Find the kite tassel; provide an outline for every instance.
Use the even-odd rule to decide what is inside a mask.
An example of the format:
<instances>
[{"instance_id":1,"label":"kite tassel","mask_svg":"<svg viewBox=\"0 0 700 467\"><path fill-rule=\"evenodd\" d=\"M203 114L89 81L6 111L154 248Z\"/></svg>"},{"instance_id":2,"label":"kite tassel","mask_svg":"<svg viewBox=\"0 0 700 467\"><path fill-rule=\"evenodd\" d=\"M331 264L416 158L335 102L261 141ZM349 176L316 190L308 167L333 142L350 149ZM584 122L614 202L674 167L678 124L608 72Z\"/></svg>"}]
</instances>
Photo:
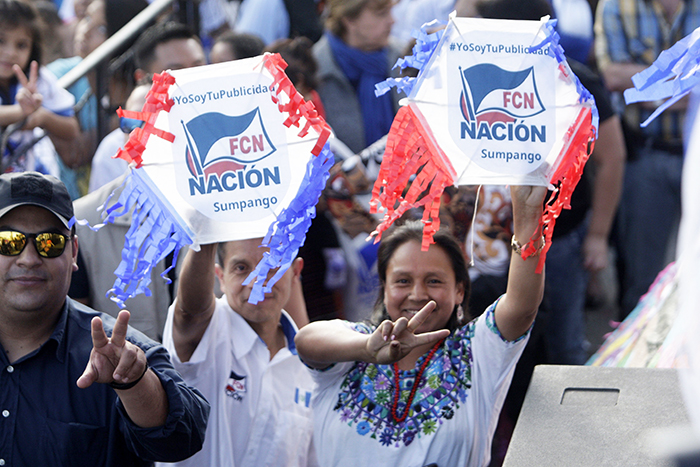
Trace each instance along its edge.
<instances>
[{"instance_id":1,"label":"kite tassel","mask_svg":"<svg viewBox=\"0 0 700 467\"><path fill-rule=\"evenodd\" d=\"M252 304L256 304L264 299L265 293L271 292L273 286L283 275L292 264L299 250L304 243L306 234L316 213L316 205L330 175L330 169L334 162L334 157L330 149L330 144L326 143L319 155L309 159L304 178L294 199L288 207L282 210L277 219L270 227L261 245L270 248L264 254L262 259L244 282L244 286L254 281L248 301ZM279 268L273 276L268 279L269 271Z\"/></svg>"},{"instance_id":2,"label":"kite tassel","mask_svg":"<svg viewBox=\"0 0 700 467\"><path fill-rule=\"evenodd\" d=\"M583 107L576 119L567 132L560 157L561 161L556 171L549 180L555 187L546 203L539 223L542 234L545 238L545 244L543 249L540 253L536 272L541 273L544 267L547 252L551 246L553 233L556 220L563 209L570 209L570 203L573 192L581 178L586 163L594 147L596 129L592 119L592 112L590 107ZM536 233L522 252L523 260L535 253L540 241L540 234Z\"/></svg>"},{"instance_id":3,"label":"kite tassel","mask_svg":"<svg viewBox=\"0 0 700 467\"><path fill-rule=\"evenodd\" d=\"M133 209L132 224L126 236L121 261L115 272L116 279L112 288L105 294L122 308L127 299L139 294L151 295L149 287L151 280L150 272L159 262L164 260L169 254L173 252L173 264L160 275L169 283L168 272L177 261L177 257L182 246L192 244L193 240L190 234L177 223L172 221L166 209L159 203L153 191L137 171L132 171L127 180L127 187L123 190L117 203L104 210L106 216L105 223L112 222L116 218Z\"/></svg>"},{"instance_id":4,"label":"kite tassel","mask_svg":"<svg viewBox=\"0 0 700 467\"><path fill-rule=\"evenodd\" d=\"M430 244L434 243L433 236L440 226L439 212L442 193L446 187L454 183L457 174L445 155L430 137L423 124L423 120L412 105L401 107L397 114L390 130L385 153L378 177L373 188L371 207L372 214L378 212L380 204L386 211L384 218L370 237L375 237L375 242L380 241L383 232L387 230L392 223L412 208L424 207L422 220L424 224L422 250L427 250ZM402 190L409 184L412 175L416 175L405 195Z\"/></svg>"},{"instance_id":5,"label":"kite tassel","mask_svg":"<svg viewBox=\"0 0 700 467\"><path fill-rule=\"evenodd\" d=\"M174 103L172 99L168 97L168 89L176 81L170 74L164 72L160 74L155 74L153 78L153 84L146 96L146 100L142 112L129 111L118 108L117 113L120 117L135 118L145 122L143 128L138 128L132 131L126 144L114 157L123 159L130 164L134 163L136 168L140 168L142 164L142 155L146 147L147 142L151 135L155 135L170 142L174 142L174 134L159 129L154 126L160 110L169 111Z\"/></svg>"}]
</instances>

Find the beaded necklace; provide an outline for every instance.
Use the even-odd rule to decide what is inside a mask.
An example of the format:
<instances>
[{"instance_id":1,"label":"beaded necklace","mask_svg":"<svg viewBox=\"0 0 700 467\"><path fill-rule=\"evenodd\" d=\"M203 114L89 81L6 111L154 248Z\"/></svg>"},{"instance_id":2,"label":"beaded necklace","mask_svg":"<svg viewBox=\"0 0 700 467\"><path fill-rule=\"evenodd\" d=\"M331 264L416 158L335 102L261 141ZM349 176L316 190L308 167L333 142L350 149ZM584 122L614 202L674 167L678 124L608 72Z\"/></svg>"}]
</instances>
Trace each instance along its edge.
<instances>
[{"instance_id":1,"label":"beaded necklace","mask_svg":"<svg viewBox=\"0 0 700 467\"><path fill-rule=\"evenodd\" d=\"M393 363L394 373L394 395L391 410L392 417L395 423L402 423L406 418L414 398L422 376L430 361L438 349L445 339L443 338L434 345L421 365L417 374L404 410L403 414L399 417L397 414L397 410L400 394L400 383L398 362Z\"/></svg>"}]
</instances>

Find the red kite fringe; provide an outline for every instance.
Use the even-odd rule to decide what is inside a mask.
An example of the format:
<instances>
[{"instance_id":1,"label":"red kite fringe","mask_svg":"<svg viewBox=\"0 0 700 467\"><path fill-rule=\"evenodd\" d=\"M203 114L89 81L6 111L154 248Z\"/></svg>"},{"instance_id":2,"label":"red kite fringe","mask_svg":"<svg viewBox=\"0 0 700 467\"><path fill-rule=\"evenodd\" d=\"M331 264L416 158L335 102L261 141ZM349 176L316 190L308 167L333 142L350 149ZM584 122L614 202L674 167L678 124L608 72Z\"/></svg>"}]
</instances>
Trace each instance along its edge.
<instances>
[{"instance_id":1,"label":"red kite fringe","mask_svg":"<svg viewBox=\"0 0 700 467\"><path fill-rule=\"evenodd\" d=\"M151 134L155 135L170 142L174 142L174 134L159 129L154 126L158 113L162 110L169 111L173 104L172 99L168 98L168 88L176 81L170 74L164 72L153 76L153 84L146 97L146 101L142 112L129 111L118 108L117 113L120 117L135 118L145 122L144 127L134 129L131 133L129 139L123 148L113 157L123 159L129 163L135 162L138 169L142 166L142 155Z\"/></svg>"},{"instance_id":2,"label":"red kite fringe","mask_svg":"<svg viewBox=\"0 0 700 467\"><path fill-rule=\"evenodd\" d=\"M550 181L555 187L545 205L540 223L545 240L545 246L540 254L536 272L540 273L544 266L547 252L551 245L553 232L556 220L563 209L570 209L571 196L581 177L586 163L593 149L595 140L595 128L592 124L592 116L590 107L585 107L580 112L575 122L570 126L565 137L565 142L562 152L562 161ZM524 260L535 252L539 245L540 234L536 233L522 250L522 256Z\"/></svg>"},{"instance_id":3,"label":"red kite fringe","mask_svg":"<svg viewBox=\"0 0 700 467\"><path fill-rule=\"evenodd\" d=\"M265 54L263 64L273 77L273 82L272 86L275 90L271 96L274 103L278 104L280 112L285 112L289 115L283 124L288 128L293 125L299 127L302 116L306 121L299 134L302 138L307 134L309 129L313 127L319 135L316 145L311 151L313 155L318 156L331 133L329 126L320 115L311 101L305 101L303 97L296 89L291 81L283 71L288 65L279 54ZM280 103L279 95L284 92L290 100L287 104Z\"/></svg>"},{"instance_id":4,"label":"red kite fringe","mask_svg":"<svg viewBox=\"0 0 700 467\"><path fill-rule=\"evenodd\" d=\"M427 250L430 244L434 243L433 236L440 226L439 212L441 196L446 186L454 183L456 173L441 149L433 142L423 124L420 115L410 105L401 107L392 123L380 172L374 186L370 206L370 213L378 212L378 203L387 211L383 220L371 236L376 236L375 242L379 241L383 232L409 209L424 206L423 219L424 226L423 233L422 250ZM404 188L408 186L410 177L415 174L416 178L411 184L404 198L403 194ZM429 193L418 199L418 198L429 186Z\"/></svg>"}]
</instances>

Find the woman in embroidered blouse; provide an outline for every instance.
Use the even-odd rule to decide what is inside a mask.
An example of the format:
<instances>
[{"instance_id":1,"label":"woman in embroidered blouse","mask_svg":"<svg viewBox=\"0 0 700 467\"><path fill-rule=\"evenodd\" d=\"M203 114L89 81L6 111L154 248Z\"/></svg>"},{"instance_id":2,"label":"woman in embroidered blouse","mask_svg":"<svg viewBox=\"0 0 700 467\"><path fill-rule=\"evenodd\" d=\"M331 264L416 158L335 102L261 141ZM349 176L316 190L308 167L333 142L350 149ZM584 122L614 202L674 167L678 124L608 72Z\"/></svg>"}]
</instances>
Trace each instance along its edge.
<instances>
[{"instance_id":1,"label":"woman in embroidered blouse","mask_svg":"<svg viewBox=\"0 0 700 467\"><path fill-rule=\"evenodd\" d=\"M524 261L519 254L512 254L507 292L478 318L465 324L462 320L463 308L468 303L469 281L464 258L458 245L450 235L442 231L435 234L435 244L421 252L422 225L419 221L399 227L383 239L379 251L378 266L382 287L372 324L343 322L338 320L314 322L301 329L296 338L296 346L303 361L312 368L318 386L312 401L315 413L315 443L320 466L394 465L401 466L483 466L489 463L491 442L498 418L515 366L525 345L543 293L544 274L535 274L540 248ZM514 245L539 237L539 219L546 187L513 186L511 190L514 216ZM536 246L543 245L543 240L535 240Z\"/></svg>"}]
</instances>

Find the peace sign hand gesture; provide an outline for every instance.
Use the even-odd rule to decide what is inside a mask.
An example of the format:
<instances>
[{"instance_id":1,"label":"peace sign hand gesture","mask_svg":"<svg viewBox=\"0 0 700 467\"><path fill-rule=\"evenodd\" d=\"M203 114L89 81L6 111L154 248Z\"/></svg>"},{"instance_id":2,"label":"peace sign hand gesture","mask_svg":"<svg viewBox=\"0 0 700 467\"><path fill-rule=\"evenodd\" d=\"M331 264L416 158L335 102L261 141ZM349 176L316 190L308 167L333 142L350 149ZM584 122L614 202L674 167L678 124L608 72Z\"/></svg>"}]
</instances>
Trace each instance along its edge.
<instances>
[{"instance_id":1,"label":"peace sign hand gesture","mask_svg":"<svg viewBox=\"0 0 700 467\"><path fill-rule=\"evenodd\" d=\"M94 382L107 384L111 383L124 384L137 380L144 374L147 368L146 354L137 346L125 340L130 314L127 310L121 310L116 320L111 338L107 338L101 318L95 317L91 323L91 329L93 345L89 361L83 374L77 381L77 386L81 388L87 388Z\"/></svg>"},{"instance_id":2,"label":"peace sign hand gesture","mask_svg":"<svg viewBox=\"0 0 700 467\"><path fill-rule=\"evenodd\" d=\"M37 92L38 70L38 62L32 61L30 65L30 73L29 80L18 64L13 65L13 70L22 88L17 92L16 99L17 104L21 107L24 117L27 117L33 113L41 107L43 100L43 96Z\"/></svg>"},{"instance_id":3,"label":"peace sign hand gesture","mask_svg":"<svg viewBox=\"0 0 700 467\"><path fill-rule=\"evenodd\" d=\"M369 338L367 342L367 352L374 357L377 364L390 364L400 360L417 347L434 343L448 336L450 331L445 329L416 334L415 332L435 308L437 303L430 301L417 313L409 320L402 316L394 322L386 320L381 323Z\"/></svg>"}]
</instances>

